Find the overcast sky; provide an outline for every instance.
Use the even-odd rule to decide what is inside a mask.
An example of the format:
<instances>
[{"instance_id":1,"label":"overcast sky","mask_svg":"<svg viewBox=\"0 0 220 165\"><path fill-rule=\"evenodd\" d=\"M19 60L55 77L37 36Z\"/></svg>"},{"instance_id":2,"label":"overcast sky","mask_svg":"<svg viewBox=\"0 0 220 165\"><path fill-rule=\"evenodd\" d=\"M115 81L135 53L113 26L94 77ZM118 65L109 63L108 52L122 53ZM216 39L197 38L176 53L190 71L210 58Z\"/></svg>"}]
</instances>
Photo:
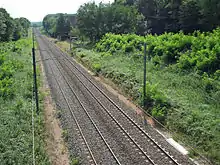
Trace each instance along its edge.
<instances>
[{"instance_id":1,"label":"overcast sky","mask_svg":"<svg viewBox=\"0 0 220 165\"><path fill-rule=\"evenodd\" d=\"M77 10L80 6L81 5L87 2L95 1L97 3L101 2L101 1L105 3L112 2L115 0L0 0L0 7L4 7L7 11L13 18L22 17L28 18L31 22L35 22L42 21L43 17L48 14L61 13L68 13L72 14L77 12Z\"/></svg>"}]
</instances>

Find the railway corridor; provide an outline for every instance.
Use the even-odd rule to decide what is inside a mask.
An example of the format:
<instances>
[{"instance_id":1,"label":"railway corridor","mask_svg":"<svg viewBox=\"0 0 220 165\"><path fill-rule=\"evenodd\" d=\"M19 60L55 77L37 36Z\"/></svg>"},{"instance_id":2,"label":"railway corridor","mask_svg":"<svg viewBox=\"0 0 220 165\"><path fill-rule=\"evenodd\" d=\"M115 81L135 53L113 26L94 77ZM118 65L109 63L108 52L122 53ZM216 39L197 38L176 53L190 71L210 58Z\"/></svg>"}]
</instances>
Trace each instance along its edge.
<instances>
[{"instance_id":1,"label":"railway corridor","mask_svg":"<svg viewBox=\"0 0 220 165\"><path fill-rule=\"evenodd\" d=\"M39 33L39 31L35 31L41 57L46 75L51 91L53 99L57 106L62 126L66 131L65 136L71 156L79 158L81 164L96 164L111 165L115 164L130 165L180 165L178 164L186 165L193 164L189 159L181 154L169 145L164 138L160 135L150 126L145 128L136 120L135 113L121 103L100 84L96 81L78 64L58 48L44 36Z\"/></svg>"}]
</instances>

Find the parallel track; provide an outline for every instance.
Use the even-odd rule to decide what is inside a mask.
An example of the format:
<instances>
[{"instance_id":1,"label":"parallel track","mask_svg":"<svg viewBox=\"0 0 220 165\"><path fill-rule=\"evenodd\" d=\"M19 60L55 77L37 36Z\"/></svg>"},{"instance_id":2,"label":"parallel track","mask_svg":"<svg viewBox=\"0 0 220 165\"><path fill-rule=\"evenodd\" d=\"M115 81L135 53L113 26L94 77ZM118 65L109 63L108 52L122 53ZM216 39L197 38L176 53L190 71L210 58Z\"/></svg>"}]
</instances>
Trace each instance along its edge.
<instances>
[{"instance_id":1,"label":"parallel track","mask_svg":"<svg viewBox=\"0 0 220 165\"><path fill-rule=\"evenodd\" d=\"M91 150L85 137L80 126L78 121L75 116L69 103L64 93L64 92L61 87L57 79L55 78L55 80L62 94L62 95L66 102L70 112L71 112L72 117L74 120L77 126L84 141L89 152L93 162L95 165L98 165ZM52 70L52 75L55 77L55 75L50 65L49 65L51 72Z\"/></svg>"},{"instance_id":2,"label":"parallel track","mask_svg":"<svg viewBox=\"0 0 220 165\"><path fill-rule=\"evenodd\" d=\"M148 159L145 161L151 164L156 165L154 162L146 153L129 134L121 125L111 114L100 102L99 103L96 97L95 99L95 97L90 91L90 93L94 98L100 105L101 107L105 109L108 114L111 118L121 129L134 144L137 147L138 151L141 151L143 155ZM94 126L97 130L99 133L99 134L105 142L112 154L113 156L114 154L115 160L116 158L118 164L120 164L120 163L112 150L107 143L105 139L102 135L101 132L96 125L92 118L89 114L85 107L84 107L82 102L80 100L76 93L75 93L73 88L71 86L67 79L66 80L65 76L62 76L65 81L68 85L71 90L71 91L75 96L83 109L86 113L89 118L92 122ZM59 66L55 63L60 73L62 73ZM58 59L57 62L61 65L60 61ZM51 57L51 59L55 59L55 57ZM89 90L87 87L86 89L89 91ZM52 49L49 50L52 52Z\"/></svg>"},{"instance_id":3,"label":"parallel track","mask_svg":"<svg viewBox=\"0 0 220 165\"><path fill-rule=\"evenodd\" d=\"M78 69L72 62L72 61L68 59L64 56L68 62L70 62L80 73L101 93L119 110L119 112L123 114L129 121L130 122L142 133L161 150L161 152L165 154L174 164L179 165L179 163L168 153L151 137L150 136L145 130L144 130L132 119L115 103L114 102L111 98L106 95L100 88L89 79L85 75L85 74ZM67 64L68 69L71 70L71 71L75 76L87 90L94 98L112 118L114 118L111 114L105 107L96 97L91 91L85 84L71 69ZM122 126L121 126L124 131L129 137L138 147L143 153L145 153L141 147L140 149L140 147L136 141L132 139L132 138ZM115 119L114 119L116 123L120 125L120 123ZM151 161L153 163L154 163L152 159ZM148 157L150 158L149 155Z\"/></svg>"},{"instance_id":4,"label":"parallel track","mask_svg":"<svg viewBox=\"0 0 220 165\"><path fill-rule=\"evenodd\" d=\"M91 164L98 165L98 164L95 158L95 155L93 154L88 142L87 142L86 138L83 133L82 129L77 118L73 112L73 109L72 109L68 100L60 84L56 78L56 75L55 75L53 70L51 66L49 65L48 65L51 71L55 81L58 86L60 91L61 91L63 98L64 98L70 112L72 117L74 120L76 124L84 142L89 152L92 159L92 161L90 161ZM106 141L106 140L99 129L98 128L93 120L89 114L86 108L85 108L72 88L69 83L63 75L63 77L67 84L76 98L80 104L83 110L84 110L92 124L107 147L109 151L114 159L116 163L116 164L121 165L121 164L116 156ZM55 62L55 64L60 72L62 75L62 73L58 65Z\"/></svg>"},{"instance_id":5,"label":"parallel track","mask_svg":"<svg viewBox=\"0 0 220 165\"><path fill-rule=\"evenodd\" d=\"M103 90L99 87L87 76L71 61L70 57L64 53L58 48L54 45L50 43L47 39L43 39L46 44L48 45L50 50L54 55L58 53L53 51L59 51L59 54L64 62L62 64L59 60L58 57L51 57L51 59L56 59L56 60L59 64L61 66L67 70L69 70L83 86L102 108L105 112L114 122L114 123L118 125L122 131L132 142L136 147L138 151L142 153L146 158L148 163L153 164L158 164L156 159L154 161L154 157L145 151L145 148L142 148L140 144L135 140L135 136L130 134L129 131L124 128L122 123L115 118L112 111L111 113L106 107L87 86L88 86L88 84L86 85L85 81L81 80L83 79L75 73L70 66L65 63L65 61L72 65L77 71L78 71L79 75L83 76L85 80L86 80L103 96L108 100L110 104L114 106L118 111L114 111L115 114L118 113L118 115L123 115L124 118L126 118L126 124L135 127L136 131L139 136L144 136L153 148L157 147L157 152L155 152L163 158L161 159L167 160L163 163L167 164L167 162L170 164L181 165L176 160L149 135L146 131L142 128L130 117L109 97L107 96ZM86 109L83 105L76 93L75 93L67 79L66 79L64 75L63 78L68 85L72 92L75 96L83 109L86 111L87 115L90 119L92 122L92 117L91 117ZM55 63L59 71L62 75L60 68L56 62ZM66 73L72 79L73 79L72 75L69 74L71 73ZM111 150L113 157L115 156L114 152ZM98 129L93 120L93 125ZM115 161L119 164L121 162L117 161ZM62 93L64 97L64 93L62 92ZM71 107L68 106L70 110Z\"/></svg>"},{"instance_id":6,"label":"parallel track","mask_svg":"<svg viewBox=\"0 0 220 165\"><path fill-rule=\"evenodd\" d=\"M121 113L127 118L129 122L130 122L142 133L152 142L170 159L174 164L179 165L179 163L170 155L153 139L147 133L132 119L109 97L95 84L81 71L75 66L71 60L67 58L65 54L63 54L64 53L60 51L63 55L63 56L76 70L88 80L91 84L115 106L119 111ZM68 65L66 65L71 72L71 73L75 75L75 76L81 83L86 89L93 97L97 102L108 114L123 131L129 138L137 147L148 159L152 164L156 164L150 157L150 156L146 154L146 153L136 141L129 135L128 131L123 128L123 126L121 126L120 122L116 120L112 114L109 111L96 97L91 91L85 84L82 80L80 80L79 76L77 76L75 72L74 73ZM61 63L58 59L57 61L61 64ZM54 46L50 43L51 46L56 47ZM54 58L56 58L55 56ZM52 49L51 50L52 52Z\"/></svg>"}]
</instances>

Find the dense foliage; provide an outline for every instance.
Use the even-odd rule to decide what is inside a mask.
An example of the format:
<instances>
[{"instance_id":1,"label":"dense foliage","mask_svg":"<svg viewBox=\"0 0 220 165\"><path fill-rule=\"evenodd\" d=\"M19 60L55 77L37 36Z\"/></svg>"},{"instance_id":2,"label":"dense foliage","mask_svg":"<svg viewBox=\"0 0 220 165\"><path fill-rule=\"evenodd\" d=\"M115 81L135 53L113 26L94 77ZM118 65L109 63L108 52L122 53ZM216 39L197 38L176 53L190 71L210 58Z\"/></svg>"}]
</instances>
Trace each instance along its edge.
<instances>
[{"instance_id":1,"label":"dense foliage","mask_svg":"<svg viewBox=\"0 0 220 165\"><path fill-rule=\"evenodd\" d=\"M220 37L220 28L212 32L208 33L204 33L196 32L192 35L185 35L182 33L173 34L171 33L166 33L160 36L148 35L143 37L132 34L128 34L116 35L109 33L104 36L96 45L96 50L99 52L106 52L106 54L113 54L116 52L120 51L123 53L133 53L133 58L140 58L139 54L143 52L143 46L145 42L147 45L147 49L148 57L153 61L155 65L167 65L171 64L176 63L180 69L188 69L186 70L195 69L201 73L205 72L209 74L215 74L217 79L220 69Z\"/></svg>"},{"instance_id":2,"label":"dense foliage","mask_svg":"<svg viewBox=\"0 0 220 165\"><path fill-rule=\"evenodd\" d=\"M30 21L23 17L14 19L10 17L10 16L4 8L0 8L0 42L3 41L3 42L13 40L17 40L23 37L27 36L28 32L28 28L30 27Z\"/></svg>"},{"instance_id":3,"label":"dense foliage","mask_svg":"<svg viewBox=\"0 0 220 165\"><path fill-rule=\"evenodd\" d=\"M30 54L31 50L32 43L31 39L21 39L15 42L1 42L0 45L0 116L0 160L1 164L33 164L32 153L33 138L32 133L32 105L33 107L32 98L33 93L32 88L33 83L32 68L32 59ZM36 116L38 122L35 126L35 157L37 164L49 164L48 158L47 158L44 147L43 134L43 129L42 116Z\"/></svg>"},{"instance_id":4,"label":"dense foliage","mask_svg":"<svg viewBox=\"0 0 220 165\"><path fill-rule=\"evenodd\" d=\"M96 41L100 39L105 33L124 34L129 33L135 33L139 35L152 34L161 34L165 32L177 32L181 30L185 33L192 33L196 30L204 31L208 31L212 30L220 25L218 18L220 15L220 2L215 1L203 0L196 1L194 0L177 0L179 1L167 0L162 1L160 0L118 0L111 4L105 4L101 3L97 5L93 2L87 3L83 5L78 9L77 14L77 27L79 30L81 36L85 36L91 40L89 41Z\"/></svg>"},{"instance_id":5,"label":"dense foliage","mask_svg":"<svg viewBox=\"0 0 220 165\"><path fill-rule=\"evenodd\" d=\"M84 36L90 39L90 41L97 41L106 33L122 34L135 33L139 35L152 34L161 34L165 32L178 32L182 30L184 34L192 33L196 30L205 31L210 31L218 27L220 24L219 18L220 14L220 2L217 0L178 0L129 0L117 0L111 4L105 4L101 3L97 4L93 2L86 3L79 8L77 12L77 27L80 33L77 37ZM54 15L48 15L44 17L43 24L45 31L50 35L54 37L61 33L69 34L70 30L68 22L62 21L62 27L57 29L56 27L61 25L58 21L58 17L65 17L67 20L67 14L56 14Z\"/></svg>"},{"instance_id":6,"label":"dense foliage","mask_svg":"<svg viewBox=\"0 0 220 165\"><path fill-rule=\"evenodd\" d=\"M17 52L21 53L21 47L19 47L19 44L14 45L13 43L1 43L0 46L0 84L0 97L5 98L3 99L11 98L13 97L15 93L14 92L15 89L13 87L14 80L13 76L17 69L17 71L18 71L23 68L23 67L22 63L18 62L17 63L15 59L7 60L6 59L6 55L10 52Z\"/></svg>"},{"instance_id":7,"label":"dense foliage","mask_svg":"<svg viewBox=\"0 0 220 165\"><path fill-rule=\"evenodd\" d=\"M68 16L69 15L60 13L58 14L50 14L44 17L43 22L43 26L47 34L48 34L53 37L60 37L62 39L66 39L69 34L71 27L70 22L68 18Z\"/></svg>"},{"instance_id":8,"label":"dense foliage","mask_svg":"<svg viewBox=\"0 0 220 165\"><path fill-rule=\"evenodd\" d=\"M138 24L143 18L134 7L130 7L121 5L109 4L105 4L99 3L101 4L97 5L93 2L94 3L88 3L82 6L78 9L77 16L77 28L78 26L80 32L87 37L92 41L95 41L100 39L105 33L110 32L118 34L125 33L135 33L137 30L137 26Z\"/></svg>"},{"instance_id":9,"label":"dense foliage","mask_svg":"<svg viewBox=\"0 0 220 165\"><path fill-rule=\"evenodd\" d=\"M182 30L185 32L192 32L195 30L209 31L219 26L220 24L219 18L220 14L220 2L217 0L116 0L116 3L128 6L135 6L138 10L138 11L144 15L147 25L145 31L153 33L160 34L166 31L169 32L176 32Z\"/></svg>"}]
</instances>

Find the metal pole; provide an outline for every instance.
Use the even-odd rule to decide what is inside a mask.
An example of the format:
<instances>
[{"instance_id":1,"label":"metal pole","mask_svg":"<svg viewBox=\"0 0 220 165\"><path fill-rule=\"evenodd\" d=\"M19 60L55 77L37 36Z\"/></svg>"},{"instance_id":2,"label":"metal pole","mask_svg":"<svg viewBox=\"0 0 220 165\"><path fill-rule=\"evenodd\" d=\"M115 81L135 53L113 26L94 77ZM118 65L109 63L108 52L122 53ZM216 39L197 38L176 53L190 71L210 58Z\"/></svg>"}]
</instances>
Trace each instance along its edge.
<instances>
[{"instance_id":1,"label":"metal pole","mask_svg":"<svg viewBox=\"0 0 220 165\"><path fill-rule=\"evenodd\" d=\"M143 104L144 108L146 104L146 53L147 55L146 50L146 43L144 43L144 76L143 89Z\"/></svg>"},{"instance_id":2,"label":"metal pole","mask_svg":"<svg viewBox=\"0 0 220 165\"><path fill-rule=\"evenodd\" d=\"M70 37L70 53L71 51L71 35Z\"/></svg>"},{"instance_id":3,"label":"metal pole","mask_svg":"<svg viewBox=\"0 0 220 165\"><path fill-rule=\"evenodd\" d=\"M38 115L39 113L39 108L38 95L37 80L36 65L35 52L34 37L34 30L32 36L33 42L32 40L33 44L32 52L33 62L33 71L34 85L35 100L36 102L36 111Z\"/></svg>"}]
</instances>

